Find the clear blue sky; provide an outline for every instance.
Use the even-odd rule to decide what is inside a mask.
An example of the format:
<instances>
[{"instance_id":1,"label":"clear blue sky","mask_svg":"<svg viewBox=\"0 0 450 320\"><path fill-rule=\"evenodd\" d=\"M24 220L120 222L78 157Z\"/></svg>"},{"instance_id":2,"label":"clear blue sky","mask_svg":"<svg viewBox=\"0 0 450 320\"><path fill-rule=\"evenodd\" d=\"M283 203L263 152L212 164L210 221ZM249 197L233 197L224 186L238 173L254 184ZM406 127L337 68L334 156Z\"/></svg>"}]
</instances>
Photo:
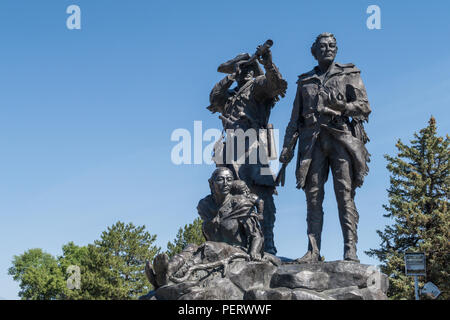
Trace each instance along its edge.
<instances>
[{"instance_id":1,"label":"clear blue sky","mask_svg":"<svg viewBox=\"0 0 450 320\"><path fill-rule=\"evenodd\" d=\"M158 235L157 244L165 249L166 243L174 238L179 227L195 219L197 201L209 193L207 180L214 167L206 165L173 165L169 157L175 143L169 139L173 129L184 128L192 131L194 119L203 121L203 128L220 128L220 121L206 109L211 88L223 75L216 72L218 65L242 52L253 52L257 45L269 38L274 39L273 58L289 85L287 96L278 103L272 113L271 122L284 133L291 111L297 75L311 69L315 63L308 49L316 35L326 31L335 33L339 49L337 61L355 63L361 70L373 112L366 129L372 141L367 146L372 156L370 171L363 188L357 191L356 201L360 214L358 252L363 263L378 264L362 252L380 244L375 231L390 221L382 217L389 179L383 154L394 154L396 138L407 141L435 115L441 136L449 132L450 78L449 1L243 1L49 0L44 1L1 0L0 8L0 297L16 300L19 287L6 273L13 256L31 248L39 247L54 255L60 254L62 245L70 241L83 245L93 242L106 227L120 220L146 226L150 232ZM293 164L288 167L286 185L275 199L277 207L275 238L280 255L296 258L302 255L307 248L305 198L303 192L295 189ZM342 258L342 238L332 186L330 180L326 188L325 217L322 252L328 261ZM66 8L72 4L80 5L82 12L82 30L66 29ZM382 30L368 30L366 9L372 3L381 7Z\"/></svg>"}]
</instances>

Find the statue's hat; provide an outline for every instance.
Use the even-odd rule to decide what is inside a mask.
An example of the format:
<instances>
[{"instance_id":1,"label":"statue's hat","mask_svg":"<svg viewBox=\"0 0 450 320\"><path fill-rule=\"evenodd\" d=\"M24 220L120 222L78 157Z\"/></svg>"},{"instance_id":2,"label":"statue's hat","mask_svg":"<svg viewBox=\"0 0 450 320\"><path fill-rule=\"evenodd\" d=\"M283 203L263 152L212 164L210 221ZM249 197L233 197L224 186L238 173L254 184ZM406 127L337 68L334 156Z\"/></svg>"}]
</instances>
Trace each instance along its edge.
<instances>
[{"instance_id":1,"label":"statue's hat","mask_svg":"<svg viewBox=\"0 0 450 320\"><path fill-rule=\"evenodd\" d=\"M221 64L218 68L218 72L230 74L234 73L236 70L236 65L239 64L245 63L245 61L249 61L251 57L248 53L241 53L234 58L226 62ZM262 70L257 61L258 60L253 60L253 61L245 66L245 68L252 70L254 74L254 77L256 77L264 74ZM241 64L241 68L243 68L242 66Z\"/></svg>"}]
</instances>

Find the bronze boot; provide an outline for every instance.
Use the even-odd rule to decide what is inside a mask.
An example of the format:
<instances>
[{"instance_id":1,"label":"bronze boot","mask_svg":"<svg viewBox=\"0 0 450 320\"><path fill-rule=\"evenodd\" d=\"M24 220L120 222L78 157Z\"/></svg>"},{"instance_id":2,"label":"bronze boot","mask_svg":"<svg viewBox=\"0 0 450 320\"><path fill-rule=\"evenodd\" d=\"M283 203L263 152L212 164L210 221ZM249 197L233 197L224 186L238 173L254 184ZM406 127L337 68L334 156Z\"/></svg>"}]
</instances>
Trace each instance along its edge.
<instances>
[{"instance_id":1,"label":"bronze boot","mask_svg":"<svg viewBox=\"0 0 450 320\"><path fill-rule=\"evenodd\" d=\"M344 260L349 261L351 261L359 263L360 261L356 253L357 252L356 243L357 242L356 237L351 231L347 231L345 234L344 241Z\"/></svg>"},{"instance_id":2,"label":"bronze boot","mask_svg":"<svg viewBox=\"0 0 450 320\"><path fill-rule=\"evenodd\" d=\"M320 236L317 237L317 235L312 234L308 234L309 242L309 249L306 254L302 257L295 260L295 262L300 263L311 263L320 262L321 260L320 254L319 247L317 243L319 242L320 243ZM316 239L316 237L319 238L319 239Z\"/></svg>"}]
</instances>

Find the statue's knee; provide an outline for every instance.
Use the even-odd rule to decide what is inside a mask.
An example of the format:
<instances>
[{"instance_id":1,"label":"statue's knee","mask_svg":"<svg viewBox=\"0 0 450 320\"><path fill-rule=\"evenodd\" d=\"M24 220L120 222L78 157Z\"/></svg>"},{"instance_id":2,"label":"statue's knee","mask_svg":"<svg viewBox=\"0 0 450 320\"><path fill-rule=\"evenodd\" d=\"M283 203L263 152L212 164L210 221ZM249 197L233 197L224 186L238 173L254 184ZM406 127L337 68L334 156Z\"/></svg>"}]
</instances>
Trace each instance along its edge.
<instances>
[{"instance_id":1,"label":"statue's knee","mask_svg":"<svg viewBox=\"0 0 450 320\"><path fill-rule=\"evenodd\" d=\"M354 194L353 190L349 187L344 187L336 190L335 191L336 197L338 204L339 207L354 206Z\"/></svg>"},{"instance_id":2,"label":"statue's knee","mask_svg":"<svg viewBox=\"0 0 450 320\"><path fill-rule=\"evenodd\" d=\"M319 192L315 192L307 195L307 205L308 211L314 211L314 212L318 211L322 211L323 195L319 195L321 194Z\"/></svg>"},{"instance_id":3,"label":"statue's knee","mask_svg":"<svg viewBox=\"0 0 450 320\"><path fill-rule=\"evenodd\" d=\"M319 213L315 213L317 214L310 214L308 215L306 221L307 219L307 224L310 226L322 226L323 222L323 214Z\"/></svg>"}]
</instances>

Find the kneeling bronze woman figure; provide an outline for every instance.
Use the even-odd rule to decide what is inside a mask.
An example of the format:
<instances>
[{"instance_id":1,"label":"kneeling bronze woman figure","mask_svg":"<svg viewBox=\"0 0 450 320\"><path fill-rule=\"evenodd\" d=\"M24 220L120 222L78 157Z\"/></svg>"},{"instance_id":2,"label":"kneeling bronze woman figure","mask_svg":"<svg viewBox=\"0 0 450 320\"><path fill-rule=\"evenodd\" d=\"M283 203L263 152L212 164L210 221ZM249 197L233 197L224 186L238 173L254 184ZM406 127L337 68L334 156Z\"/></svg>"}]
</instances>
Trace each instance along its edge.
<instances>
[{"instance_id":1,"label":"kneeling bronze woman figure","mask_svg":"<svg viewBox=\"0 0 450 320\"><path fill-rule=\"evenodd\" d=\"M279 260L270 254L264 254L264 236L259 222L262 218L262 214L264 210L264 201L251 192L243 180L234 180L231 170L225 167L219 167L213 173L209 180L211 194L199 201L197 209L199 214L203 220L202 230L207 242L201 246L189 245L170 259L166 253L160 254L155 257L152 265L147 261L146 266L146 275L155 289L168 284L185 282L189 279L200 280L191 274L197 270L215 268L221 265L225 268L234 259L262 260L269 261L276 265L280 264ZM205 264L202 257L205 247L212 248L220 248L220 242L240 248L234 252L230 251L227 257L222 260L215 261Z\"/></svg>"},{"instance_id":2,"label":"kneeling bronze woman figure","mask_svg":"<svg viewBox=\"0 0 450 320\"><path fill-rule=\"evenodd\" d=\"M259 222L260 218L255 209L256 202L260 207L262 200L255 199L254 195L243 192L239 192L243 188L238 184L242 181L235 181L231 170L225 167L219 167L213 173L209 181L211 194L201 200L198 205L198 212L203 221L203 232L205 237L208 241L223 242L232 245L243 247L248 253L252 259L262 259L264 239L261 227ZM239 187L232 188L235 183ZM237 191L232 193L233 189Z\"/></svg>"}]
</instances>

